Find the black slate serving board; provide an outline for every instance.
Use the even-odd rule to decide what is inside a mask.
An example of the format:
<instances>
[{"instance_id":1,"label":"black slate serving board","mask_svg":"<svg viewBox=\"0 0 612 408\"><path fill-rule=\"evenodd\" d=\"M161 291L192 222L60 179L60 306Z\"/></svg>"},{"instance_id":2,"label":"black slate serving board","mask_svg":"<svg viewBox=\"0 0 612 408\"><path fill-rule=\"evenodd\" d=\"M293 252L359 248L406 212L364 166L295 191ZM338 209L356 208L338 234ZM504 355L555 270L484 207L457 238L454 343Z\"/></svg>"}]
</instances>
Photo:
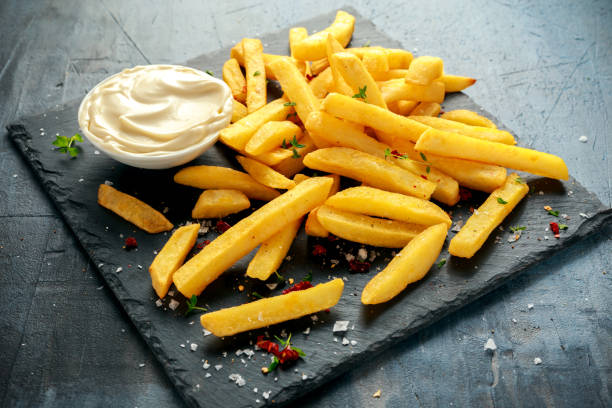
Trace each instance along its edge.
<instances>
[{"instance_id":1,"label":"black slate serving board","mask_svg":"<svg viewBox=\"0 0 612 408\"><path fill-rule=\"evenodd\" d=\"M122 191L133 194L160 210L168 208L167 217L177 225L186 222L199 191L174 184L171 179L176 170L152 171L130 168L96 152L86 141L78 158L71 159L52 150L51 142L56 133L69 135L77 131L76 113L79 100L44 114L26 118L8 127L8 134L28 162L71 228L189 406L211 407L215 406L238 407L285 403L308 392L382 350L490 291L525 269L576 242L612 220L612 211L573 179L567 182L525 176L533 191L503 223L505 231L497 230L472 260L450 259L445 247L440 257L449 261L440 268L434 266L426 278L411 286L395 299L377 307L363 307L360 302L360 291L377 270L387 263L393 251L366 247L368 254L377 253L369 274L350 274L345 253L356 255L360 245L339 240L333 241L308 237L301 230L289 253L291 260L284 263L279 271L284 277L298 280L311 271L314 284L324 282L333 277L345 277L345 290L339 304L330 311L271 328L224 339L203 335L197 314L184 317L185 303L181 295L168 296L159 308L146 269L169 235L148 235L96 204L97 185L109 181ZM243 276L248 260L247 256L202 293L199 303L213 310L250 301L254 291L266 296L279 294L285 283L272 290L263 284L246 280ZM293 342L307 353L307 357L292 367L264 376L259 369L269 363L269 356L258 351L250 356L257 334L293 333ZM375 45L400 47L399 43L378 32L375 26L350 10L358 17L352 46L360 46L368 41ZM229 48L188 61L186 65L219 73L229 54ZM218 144L194 163L238 167L230 150ZM267 53L287 53L288 29L262 37ZM468 108L486 114L463 93L448 96L444 109ZM453 209L454 221L467 219L470 207L477 207L486 196L476 192L472 199ZM312 31L328 25L334 15L324 15L300 24ZM549 221L563 222L569 226L557 241L547 229ZM527 229L518 241L509 243L508 226L525 225ZM346 336L334 336L331 328L336 320L349 320ZM126 251L122 248L126 236L134 236L139 244L138 250ZM310 255L315 244L326 246L328 253L324 258ZM556 219L542 208L549 205L570 218ZM239 374L247 383L241 387L228 379L230 374ZM217 233L212 228L197 241L213 240ZM167 307L172 297L181 303L175 311ZM231 224L252 210L225 219ZM246 286L243 292L236 290L239 284ZM340 262L332 268L331 259ZM210 365L208 369L202 368L206 360ZM344 337L349 341L348 345L341 344ZM191 343L199 345L191 352Z\"/></svg>"}]
</instances>

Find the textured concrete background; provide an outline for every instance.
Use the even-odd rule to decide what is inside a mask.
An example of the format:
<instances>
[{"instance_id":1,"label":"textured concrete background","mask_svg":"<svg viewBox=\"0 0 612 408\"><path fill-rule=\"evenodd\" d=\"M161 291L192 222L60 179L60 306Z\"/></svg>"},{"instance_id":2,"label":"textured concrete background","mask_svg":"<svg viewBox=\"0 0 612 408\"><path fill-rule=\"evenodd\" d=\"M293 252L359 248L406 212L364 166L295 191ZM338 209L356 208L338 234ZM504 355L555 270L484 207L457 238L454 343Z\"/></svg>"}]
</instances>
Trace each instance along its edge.
<instances>
[{"instance_id":1,"label":"textured concrete background","mask_svg":"<svg viewBox=\"0 0 612 408\"><path fill-rule=\"evenodd\" d=\"M301 400L302 406L610 406L612 402L611 233L609 229L556 256L494 292ZM417 55L429 54L443 57L448 72L474 76L480 81L466 92L518 134L520 144L563 156L572 174L609 206L612 202L610 152L611 137L610 110L612 83L612 4L608 1L566 1L450 2L434 0L427 2L354 1L351 6ZM0 316L0 402L5 406L181 406L181 400L109 291L102 282L23 162L6 138L0 138L0 297L5 310ZM5 125L23 115L40 112L80 96L107 75L136 64L180 62L233 43L244 37L271 32L343 6L342 2L235 1L229 2L16 1L6 0L0 3L0 125ZM488 337L494 338L499 349L492 355L482 350ZM383 391L380 400L370 397L378 388ZM588 143L577 142L580 135L588 136ZM543 364L534 366L533 358L542 358ZM147 364L138 370L134 361Z\"/></svg>"}]
</instances>

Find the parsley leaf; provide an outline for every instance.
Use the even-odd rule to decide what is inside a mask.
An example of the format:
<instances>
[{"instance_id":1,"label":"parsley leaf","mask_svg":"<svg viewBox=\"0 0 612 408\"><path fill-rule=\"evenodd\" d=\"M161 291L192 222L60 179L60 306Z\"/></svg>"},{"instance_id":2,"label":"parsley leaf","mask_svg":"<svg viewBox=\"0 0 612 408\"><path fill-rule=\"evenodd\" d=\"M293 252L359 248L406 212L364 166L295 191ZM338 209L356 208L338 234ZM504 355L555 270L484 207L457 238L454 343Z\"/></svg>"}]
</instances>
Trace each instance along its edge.
<instances>
[{"instance_id":1,"label":"parsley leaf","mask_svg":"<svg viewBox=\"0 0 612 408\"><path fill-rule=\"evenodd\" d=\"M430 166L427 166L426 168L426 172L429 174L431 169Z\"/></svg>"},{"instance_id":2,"label":"parsley leaf","mask_svg":"<svg viewBox=\"0 0 612 408\"><path fill-rule=\"evenodd\" d=\"M257 76L261 75L260 71L255 71L253 74L253 76Z\"/></svg>"},{"instance_id":3,"label":"parsley leaf","mask_svg":"<svg viewBox=\"0 0 612 408\"><path fill-rule=\"evenodd\" d=\"M558 225L560 230L564 230L568 229L568 225L560 223Z\"/></svg>"},{"instance_id":4,"label":"parsley leaf","mask_svg":"<svg viewBox=\"0 0 612 408\"><path fill-rule=\"evenodd\" d=\"M208 70L204 71L209 75L214 77L214 73L212 71Z\"/></svg>"},{"instance_id":5,"label":"parsley leaf","mask_svg":"<svg viewBox=\"0 0 612 408\"><path fill-rule=\"evenodd\" d=\"M71 157L75 157L79 154L79 149L76 145L74 146L72 145L76 142L84 142L80 134L76 133L75 135L69 138L66 136L56 136L56 140L52 142L52 145L56 146L58 151L65 154L69 154Z\"/></svg>"},{"instance_id":6,"label":"parsley leaf","mask_svg":"<svg viewBox=\"0 0 612 408\"><path fill-rule=\"evenodd\" d=\"M497 200L497 202L504 205L508 203L508 202L503 199L504 198L498 197Z\"/></svg>"},{"instance_id":7,"label":"parsley leaf","mask_svg":"<svg viewBox=\"0 0 612 408\"><path fill-rule=\"evenodd\" d=\"M305 146L306 145L300 144L299 144L297 139L296 136L297 135L294 135L292 140L291 141L291 145L296 148L304 148Z\"/></svg>"},{"instance_id":8,"label":"parsley leaf","mask_svg":"<svg viewBox=\"0 0 612 408\"><path fill-rule=\"evenodd\" d=\"M520 177L518 177L514 180L518 183L521 184L525 184L526 182Z\"/></svg>"},{"instance_id":9,"label":"parsley leaf","mask_svg":"<svg viewBox=\"0 0 612 408\"><path fill-rule=\"evenodd\" d=\"M513 226L515 227L510 227L511 232L516 233L517 231L521 231L526 230L526 226Z\"/></svg>"},{"instance_id":10,"label":"parsley leaf","mask_svg":"<svg viewBox=\"0 0 612 408\"><path fill-rule=\"evenodd\" d=\"M281 275L277 272L279 271L275 271L274 273L277 277L279 283L285 280L285 278Z\"/></svg>"},{"instance_id":11,"label":"parsley leaf","mask_svg":"<svg viewBox=\"0 0 612 408\"><path fill-rule=\"evenodd\" d=\"M256 293L255 291L251 293L252 296L257 298L262 299L265 297L263 296L257 292Z\"/></svg>"},{"instance_id":12,"label":"parsley leaf","mask_svg":"<svg viewBox=\"0 0 612 408\"><path fill-rule=\"evenodd\" d=\"M288 102L284 103L284 106L296 106L296 103L294 102Z\"/></svg>"},{"instance_id":13,"label":"parsley leaf","mask_svg":"<svg viewBox=\"0 0 612 408\"><path fill-rule=\"evenodd\" d=\"M297 112L295 112L287 114L286 118L287 120L294 116L297 117Z\"/></svg>"},{"instance_id":14,"label":"parsley leaf","mask_svg":"<svg viewBox=\"0 0 612 408\"><path fill-rule=\"evenodd\" d=\"M190 313L195 310L207 311L207 309L202 307L198 307L197 304L197 297L196 295L192 295L190 299L187 300L187 306L188 308L184 315L186 316Z\"/></svg>"},{"instance_id":15,"label":"parsley leaf","mask_svg":"<svg viewBox=\"0 0 612 408\"><path fill-rule=\"evenodd\" d=\"M440 268L446 264L446 259L444 258L442 259L438 262L437 267Z\"/></svg>"},{"instance_id":16,"label":"parsley leaf","mask_svg":"<svg viewBox=\"0 0 612 408\"><path fill-rule=\"evenodd\" d=\"M427 162L428 161L427 158L424 153L420 152L419 154L423 161Z\"/></svg>"},{"instance_id":17,"label":"parsley leaf","mask_svg":"<svg viewBox=\"0 0 612 408\"><path fill-rule=\"evenodd\" d=\"M292 148L293 156L291 157L296 159L301 157L300 155L295 148Z\"/></svg>"},{"instance_id":18,"label":"parsley leaf","mask_svg":"<svg viewBox=\"0 0 612 408\"><path fill-rule=\"evenodd\" d=\"M300 357L305 357L306 355L301 349L294 346L291 346L291 349L296 351Z\"/></svg>"},{"instance_id":19,"label":"parsley leaf","mask_svg":"<svg viewBox=\"0 0 612 408\"><path fill-rule=\"evenodd\" d=\"M385 159L391 155L391 151L390 148L386 148L384 153L385 155Z\"/></svg>"},{"instance_id":20,"label":"parsley leaf","mask_svg":"<svg viewBox=\"0 0 612 408\"><path fill-rule=\"evenodd\" d=\"M287 148L286 140L284 138L283 141L281 145L282 148L285 149Z\"/></svg>"},{"instance_id":21,"label":"parsley leaf","mask_svg":"<svg viewBox=\"0 0 612 408\"><path fill-rule=\"evenodd\" d=\"M312 282L312 272L308 272L308 274L301 280L307 282Z\"/></svg>"},{"instance_id":22,"label":"parsley leaf","mask_svg":"<svg viewBox=\"0 0 612 408\"><path fill-rule=\"evenodd\" d=\"M367 97L366 93L367 87L367 85L363 85L365 86L362 88L359 87L359 92L352 96L352 98L359 98L364 100L365 101Z\"/></svg>"},{"instance_id":23,"label":"parsley leaf","mask_svg":"<svg viewBox=\"0 0 612 408\"><path fill-rule=\"evenodd\" d=\"M267 368L267 372L270 372L275 370L278 366L280 362L278 358L276 357L275 356L273 360L271 363Z\"/></svg>"},{"instance_id":24,"label":"parsley leaf","mask_svg":"<svg viewBox=\"0 0 612 408\"><path fill-rule=\"evenodd\" d=\"M557 217L559 216L559 211L555 210L547 210L549 214L554 216Z\"/></svg>"}]
</instances>

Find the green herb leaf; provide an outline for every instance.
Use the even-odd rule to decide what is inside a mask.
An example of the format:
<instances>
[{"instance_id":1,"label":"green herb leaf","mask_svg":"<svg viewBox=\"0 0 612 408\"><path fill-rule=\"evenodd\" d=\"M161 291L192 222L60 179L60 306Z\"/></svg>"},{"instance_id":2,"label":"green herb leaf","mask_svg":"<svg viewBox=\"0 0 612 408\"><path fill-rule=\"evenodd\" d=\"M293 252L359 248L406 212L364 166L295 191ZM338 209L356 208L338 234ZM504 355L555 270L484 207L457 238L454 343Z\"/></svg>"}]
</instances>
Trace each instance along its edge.
<instances>
[{"instance_id":1,"label":"green herb leaf","mask_svg":"<svg viewBox=\"0 0 612 408\"><path fill-rule=\"evenodd\" d=\"M56 136L56 140L51 143L58 148L59 153L68 153L72 157L76 157L79 152L79 148L72 145L76 142L82 142L83 140L80 134L77 133L70 138L66 136Z\"/></svg>"},{"instance_id":2,"label":"green herb leaf","mask_svg":"<svg viewBox=\"0 0 612 408\"><path fill-rule=\"evenodd\" d=\"M427 162L428 161L427 158L424 153L420 152L420 157L421 157L423 161Z\"/></svg>"},{"instance_id":3,"label":"green herb leaf","mask_svg":"<svg viewBox=\"0 0 612 408\"><path fill-rule=\"evenodd\" d=\"M214 77L214 73L212 71L208 70L204 71L209 75Z\"/></svg>"},{"instance_id":4,"label":"green herb leaf","mask_svg":"<svg viewBox=\"0 0 612 408\"><path fill-rule=\"evenodd\" d=\"M426 172L429 174L431 169L430 166L427 166L426 168Z\"/></svg>"},{"instance_id":5,"label":"green herb leaf","mask_svg":"<svg viewBox=\"0 0 612 408\"><path fill-rule=\"evenodd\" d=\"M287 114L286 118L287 120L294 116L297 117L297 113L295 112Z\"/></svg>"},{"instance_id":6,"label":"green herb leaf","mask_svg":"<svg viewBox=\"0 0 612 408\"><path fill-rule=\"evenodd\" d=\"M515 227L510 227L510 230L514 233L518 231L521 231L526 230L526 226L513 226Z\"/></svg>"},{"instance_id":7,"label":"green herb leaf","mask_svg":"<svg viewBox=\"0 0 612 408\"><path fill-rule=\"evenodd\" d=\"M263 296L257 292L256 293L255 291L251 293L252 296L257 298L262 299L265 297Z\"/></svg>"},{"instance_id":8,"label":"green herb leaf","mask_svg":"<svg viewBox=\"0 0 612 408\"><path fill-rule=\"evenodd\" d=\"M291 145L296 148L304 148L305 146L306 145L300 144L299 144L297 139L296 136L297 135L294 135L292 140L291 141Z\"/></svg>"},{"instance_id":9,"label":"green herb leaf","mask_svg":"<svg viewBox=\"0 0 612 408\"><path fill-rule=\"evenodd\" d=\"M295 148L292 148L293 156L291 157L296 159L301 157L300 155Z\"/></svg>"},{"instance_id":10,"label":"green herb leaf","mask_svg":"<svg viewBox=\"0 0 612 408\"><path fill-rule=\"evenodd\" d=\"M386 148L384 153L385 155L385 159L389 156L391 155L391 151L390 148Z\"/></svg>"},{"instance_id":11,"label":"green herb leaf","mask_svg":"<svg viewBox=\"0 0 612 408\"><path fill-rule=\"evenodd\" d=\"M257 76L261 75L260 71L255 71L253 74L253 76Z\"/></svg>"},{"instance_id":12,"label":"green herb leaf","mask_svg":"<svg viewBox=\"0 0 612 408\"><path fill-rule=\"evenodd\" d=\"M285 278L281 275L277 272L279 271L275 271L274 273L277 277L278 281L281 282L285 280Z\"/></svg>"},{"instance_id":13,"label":"green herb leaf","mask_svg":"<svg viewBox=\"0 0 612 408\"><path fill-rule=\"evenodd\" d=\"M516 182L520 184L524 184L526 183L521 177L517 177L515 180Z\"/></svg>"},{"instance_id":14,"label":"green herb leaf","mask_svg":"<svg viewBox=\"0 0 612 408\"><path fill-rule=\"evenodd\" d=\"M207 311L207 309L202 307L198 307L197 304L197 297L196 295L192 295L190 299L187 299L187 306L188 308L184 315L186 316L190 313L195 310Z\"/></svg>"},{"instance_id":15,"label":"green herb leaf","mask_svg":"<svg viewBox=\"0 0 612 408\"><path fill-rule=\"evenodd\" d=\"M301 349L294 346L291 346L291 349L296 351L300 357L306 357L306 355Z\"/></svg>"},{"instance_id":16,"label":"green herb leaf","mask_svg":"<svg viewBox=\"0 0 612 408\"><path fill-rule=\"evenodd\" d=\"M68 137L64 136L56 136L56 140L52 142L53 145L59 147L65 147L68 145L69 141Z\"/></svg>"},{"instance_id":17,"label":"green herb leaf","mask_svg":"<svg viewBox=\"0 0 612 408\"><path fill-rule=\"evenodd\" d=\"M359 98L364 100L365 101L367 97L366 93L367 87L365 84L363 88L358 87L359 91L357 94L356 94L351 97L355 98Z\"/></svg>"},{"instance_id":18,"label":"green herb leaf","mask_svg":"<svg viewBox=\"0 0 612 408\"><path fill-rule=\"evenodd\" d=\"M287 148L286 140L284 138L283 141L281 145L282 148L285 149Z\"/></svg>"},{"instance_id":19,"label":"green herb leaf","mask_svg":"<svg viewBox=\"0 0 612 408\"><path fill-rule=\"evenodd\" d=\"M504 205L508 203L508 202L503 199L504 198L498 197L497 200L497 202Z\"/></svg>"},{"instance_id":20,"label":"green herb leaf","mask_svg":"<svg viewBox=\"0 0 612 408\"><path fill-rule=\"evenodd\" d=\"M559 216L559 211L555 210L548 210L548 212L549 214L554 216L557 217Z\"/></svg>"},{"instance_id":21,"label":"green herb leaf","mask_svg":"<svg viewBox=\"0 0 612 408\"><path fill-rule=\"evenodd\" d=\"M560 230L564 230L568 229L568 225L560 223L558 225Z\"/></svg>"},{"instance_id":22,"label":"green herb leaf","mask_svg":"<svg viewBox=\"0 0 612 408\"><path fill-rule=\"evenodd\" d=\"M75 147L68 147L67 149L70 156L72 157L76 157L78 154L78 149Z\"/></svg>"},{"instance_id":23,"label":"green herb leaf","mask_svg":"<svg viewBox=\"0 0 612 408\"><path fill-rule=\"evenodd\" d=\"M438 262L437 267L440 268L446 264L446 259L444 258L442 259Z\"/></svg>"},{"instance_id":24,"label":"green herb leaf","mask_svg":"<svg viewBox=\"0 0 612 408\"><path fill-rule=\"evenodd\" d=\"M274 357L274 358L270 365L267 367L268 371L269 372L274 371L278 366L280 362L277 357Z\"/></svg>"},{"instance_id":25,"label":"green herb leaf","mask_svg":"<svg viewBox=\"0 0 612 408\"><path fill-rule=\"evenodd\" d=\"M288 102L284 103L284 106L296 106L296 103L294 102Z\"/></svg>"},{"instance_id":26,"label":"green herb leaf","mask_svg":"<svg viewBox=\"0 0 612 408\"><path fill-rule=\"evenodd\" d=\"M301 280L307 282L312 282L312 272L308 272L308 274Z\"/></svg>"},{"instance_id":27,"label":"green herb leaf","mask_svg":"<svg viewBox=\"0 0 612 408\"><path fill-rule=\"evenodd\" d=\"M364 47L370 47L371 42L370 41L369 39L363 46Z\"/></svg>"}]
</instances>

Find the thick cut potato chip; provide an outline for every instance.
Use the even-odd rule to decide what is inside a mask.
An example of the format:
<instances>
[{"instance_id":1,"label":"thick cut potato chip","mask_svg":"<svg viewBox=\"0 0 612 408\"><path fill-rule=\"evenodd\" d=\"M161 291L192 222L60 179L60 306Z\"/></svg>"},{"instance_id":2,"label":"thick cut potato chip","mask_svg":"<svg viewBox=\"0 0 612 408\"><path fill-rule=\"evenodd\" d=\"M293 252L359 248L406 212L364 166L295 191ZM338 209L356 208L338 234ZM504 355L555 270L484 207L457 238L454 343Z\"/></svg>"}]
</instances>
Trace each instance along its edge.
<instances>
[{"instance_id":1,"label":"thick cut potato chip","mask_svg":"<svg viewBox=\"0 0 612 408\"><path fill-rule=\"evenodd\" d=\"M322 59L311 62L310 66L310 70L312 75L318 75L329 67L329 62L327 58L322 58Z\"/></svg>"},{"instance_id":2,"label":"thick cut potato chip","mask_svg":"<svg viewBox=\"0 0 612 408\"><path fill-rule=\"evenodd\" d=\"M441 118L426 116L414 116L411 114L410 118L438 130L456 133L475 138L500 143L511 145L517 144L512 134L507 131L485 127L473 126L468 125L458 122Z\"/></svg>"},{"instance_id":3,"label":"thick cut potato chip","mask_svg":"<svg viewBox=\"0 0 612 408\"><path fill-rule=\"evenodd\" d=\"M105 184L100 184L98 191L98 204L110 210L145 231L151 233L157 233L173 229L173 224L168 221L162 214L147 204L136 198L127 194L121 192L112 187Z\"/></svg>"},{"instance_id":4,"label":"thick cut potato chip","mask_svg":"<svg viewBox=\"0 0 612 408\"><path fill-rule=\"evenodd\" d=\"M387 104L399 100L409 100L431 102L442 103L445 95L445 87L443 82L436 80L427 85L418 85L410 83L406 83L403 79L390 79L390 80L378 83L379 87L384 99Z\"/></svg>"},{"instance_id":5,"label":"thick cut potato chip","mask_svg":"<svg viewBox=\"0 0 612 408\"><path fill-rule=\"evenodd\" d=\"M211 190L205 190L198 199L192 211L192 218L221 218L231 214L237 213L250 207L250 202L247 196L242 192L237 190L223 189L215 189Z\"/></svg>"},{"instance_id":6,"label":"thick cut potato chip","mask_svg":"<svg viewBox=\"0 0 612 408\"><path fill-rule=\"evenodd\" d=\"M248 265L246 275L249 277L265 281L278 269L290 248L302 222L302 217L286 226L270 238L262 243L253 258Z\"/></svg>"},{"instance_id":7,"label":"thick cut potato chip","mask_svg":"<svg viewBox=\"0 0 612 408\"><path fill-rule=\"evenodd\" d=\"M307 217L305 224L305 233L310 236L322 237L325 238L329 236L329 231L323 227L323 226L319 221L317 215L318 209L321 207L317 207L310 211Z\"/></svg>"},{"instance_id":8,"label":"thick cut potato chip","mask_svg":"<svg viewBox=\"0 0 612 408\"><path fill-rule=\"evenodd\" d=\"M441 58L429 56L421 56L413 60L410 65L405 80L408 83L418 85L428 85L443 74L443 62Z\"/></svg>"},{"instance_id":9,"label":"thick cut potato chip","mask_svg":"<svg viewBox=\"0 0 612 408\"><path fill-rule=\"evenodd\" d=\"M233 109L231 122L234 123L245 117L248 113L246 106L234 99L233 100Z\"/></svg>"},{"instance_id":10,"label":"thick cut potato chip","mask_svg":"<svg viewBox=\"0 0 612 408\"><path fill-rule=\"evenodd\" d=\"M400 69L408 69L413 61L413 55L408 51L401 49L386 49L387 53L388 62L389 70Z\"/></svg>"},{"instance_id":11,"label":"thick cut potato chip","mask_svg":"<svg viewBox=\"0 0 612 408\"><path fill-rule=\"evenodd\" d=\"M432 153L449 157L453 157L493 164L546 177L564 180L569 178L567 166L562 159L554 155L520 147L478 139L453 133L430 129L421 136L415 147L417 151Z\"/></svg>"},{"instance_id":12,"label":"thick cut potato chip","mask_svg":"<svg viewBox=\"0 0 612 408\"><path fill-rule=\"evenodd\" d=\"M308 83L313 92L316 97L321 99L331 92L334 86L334 80L332 71L330 67L328 67Z\"/></svg>"},{"instance_id":13,"label":"thick cut potato chip","mask_svg":"<svg viewBox=\"0 0 612 408\"><path fill-rule=\"evenodd\" d=\"M242 166L255 180L264 185L272 188L289 189L295 187L296 183L269 167L255 160L241 156L237 156L236 158Z\"/></svg>"},{"instance_id":14,"label":"thick cut potato chip","mask_svg":"<svg viewBox=\"0 0 612 408\"><path fill-rule=\"evenodd\" d=\"M297 68L285 59L280 59L270 64L270 68L274 73L287 97L294 105L299 118L304 122L310 112L319 110L320 104L319 99L315 97L305 78L297 69Z\"/></svg>"},{"instance_id":15,"label":"thick cut potato chip","mask_svg":"<svg viewBox=\"0 0 612 408\"><path fill-rule=\"evenodd\" d=\"M417 224L410 224L398 221L371 217L366 215L345 211L324 205L317 209L315 214L319 222L324 229L341 238L351 241L369 245L391 248L399 248L403 247L412 239L422 231L425 227Z\"/></svg>"},{"instance_id":16,"label":"thick cut potato chip","mask_svg":"<svg viewBox=\"0 0 612 408\"><path fill-rule=\"evenodd\" d=\"M456 256L466 258L471 258L483 245L491 233L510 213L528 192L529 188L527 184L520 180L519 176L515 173L509 175L503 186L493 192L481 206L470 217L457 235L451 241L449 247L450 254Z\"/></svg>"},{"instance_id":17,"label":"thick cut potato chip","mask_svg":"<svg viewBox=\"0 0 612 408\"><path fill-rule=\"evenodd\" d=\"M267 101L266 69L263 58L263 46L260 40L246 38L242 40L244 55L244 60L246 80L247 89L246 100L246 105L249 113L252 113L265 105Z\"/></svg>"},{"instance_id":18,"label":"thick cut potato chip","mask_svg":"<svg viewBox=\"0 0 612 408\"><path fill-rule=\"evenodd\" d=\"M433 102L420 102L413 110L410 114L412 116L416 115L419 116L430 116L437 117L441 110L440 104Z\"/></svg>"},{"instance_id":19,"label":"thick cut potato chip","mask_svg":"<svg viewBox=\"0 0 612 408\"><path fill-rule=\"evenodd\" d=\"M198 295L212 282L226 270L260 244L271 237L286 225L300 218L314 208L322 204L327 197L333 182L329 177L314 177L300 183L294 188L261 207L250 215L237 223L214 240L175 272L173 280L176 287L185 297L190 298L193 294Z\"/></svg>"},{"instance_id":20,"label":"thick cut potato chip","mask_svg":"<svg viewBox=\"0 0 612 408\"><path fill-rule=\"evenodd\" d=\"M469 110L457 109L459 110L448 111L441 115L440 117L444 119L455 121L463 123L467 125L485 127L489 128L496 129L497 127L492 121L485 117L480 115L475 112Z\"/></svg>"},{"instance_id":21,"label":"thick cut potato chip","mask_svg":"<svg viewBox=\"0 0 612 408\"><path fill-rule=\"evenodd\" d=\"M310 168L328 172L355 179L384 190L402 193L425 199L429 199L436 187L435 183L423 179L381 158L353 149L341 147L332 147L317 150L307 155L304 160L304 164Z\"/></svg>"},{"instance_id":22,"label":"thick cut potato chip","mask_svg":"<svg viewBox=\"0 0 612 408\"><path fill-rule=\"evenodd\" d=\"M332 55L344 51L344 47L336 40L329 33L326 42L326 47L327 59L329 63L332 72L333 80L334 85L332 91L340 93L345 95L350 96L354 95L353 89L347 84L342 75L339 69L338 65L336 61L332 61Z\"/></svg>"},{"instance_id":23,"label":"thick cut potato chip","mask_svg":"<svg viewBox=\"0 0 612 408\"><path fill-rule=\"evenodd\" d=\"M302 138L302 129L291 121L270 121L261 126L249 140L245 147L245 151L252 155L259 155L277 148L283 144L285 148L290 147L292 139L298 141Z\"/></svg>"},{"instance_id":24,"label":"thick cut potato chip","mask_svg":"<svg viewBox=\"0 0 612 408\"><path fill-rule=\"evenodd\" d=\"M266 201L272 200L281 194L272 188L267 187L256 181L252 177L245 173L226 167L201 165L186 167L174 175L174 182L181 184L202 189L232 189L241 191L246 194L249 198Z\"/></svg>"},{"instance_id":25,"label":"thick cut potato chip","mask_svg":"<svg viewBox=\"0 0 612 408\"><path fill-rule=\"evenodd\" d=\"M273 166L279 164L284 160L293 156L291 149L276 148L272 150L258 155L251 155L245 152L239 151L246 156L254 159L269 166Z\"/></svg>"},{"instance_id":26,"label":"thick cut potato chip","mask_svg":"<svg viewBox=\"0 0 612 408\"><path fill-rule=\"evenodd\" d=\"M269 326L311 314L320 311L328 309L335 305L340 299L344 286L342 279L335 279L329 282L317 285L311 288L255 301L238 306L232 307L209 313L203 314L200 319L203 327L218 337L230 336L246 331Z\"/></svg>"},{"instance_id":27,"label":"thick cut potato chip","mask_svg":"<svg viewBox=\"0 0 612 408\"><path fill-rule=\"evenodd\" d=\"M289 57L281 55L276 55L263 53L263 57L266 73L266 77L271 80L276 80L276 78L269 68L269 64L281 58L288 59L303 75L306 70L306 65L305 61L299 61L294 58ZM236 59L243 68L245 64L242 41L231 48L230 57Z\"/></svg>"},{"instance_id":28,"label":"thick cut potato chip","mask_svg":"<svg viewBox=\"0 0 612 408\"><path fill-rule=\"evenodd\" d=\"M404 116L408 116L420 102L415 101L399 100L401 101L396 101L388 105L388 109L392 112L396 114Z\"/></svg>"},{"instance_id":29,"label":"thick cut potato chip","mask_svg":"<svg viewBox=\"0 0 612 408\"><path fill-rule=\"evenodd\" d=\"M294 27L289 30L289 41L290 53L291 57L295 57L294 53L295 45L300 41L308 37L308 33L306 28L302 27Z\"/></svg>"},{"instance_id":30,"label":"thick cut potato chip","mask_svg":"<svg viewBox=\"0 0 612 408\"><path fill-rule=\"evenodd\" d=\"M450 217L440 207L429 201L396 193L381 190L376 188L363 186L344 189L326 200L325 205L342 210L361 213L372 216L388 218L409 223L428 225L443 223L449 226L451 225Z\"/></svg>"},{"instance_id":31,"label":"thick cut potato chip","mask_svg":"<svg viewBox=\"0 0 612 408\"><path fill-rule=\"evenodd\" d=\"M476 83L476 79L472 78L445 74L439 79L444 83L445 87L445 93L459 92L471 86Z\"/></svg>"},{"instance_id":32,"label":"thick cut potato chip","mask_svg":"<svg viewBox=\"0 0 612 408\"><path fill-rule=\"evenodd\" d=\"M292 156L271 167L276 171L289 178L300 172L305 167L303 161L305 156L316 149L316 146L311 137L306 133L300 141L299 145L304 147L292 147Z\"/></svg>"},{"instance_id":33,"label":"thick cut potato chip","mask_svg":"<svg viewBox=\"0 0 612 408\"><path fill-rule=\"evenodd\" d=\"M172 283L172 278L174 273L183 263L187 255L194 245L197 239L200 226L198 223L184 226L177 229L166 243L162 249L156 256L149 268L149 272L152 280L152 285L159 298L163 299L166 295Z\"/></svg>"},{"instance_id":34,"label":"thick cut potato chip","mask_svg":"<svg viewBox=\"0 0 612 408\"><path fill-rule=\"evenodd\" d=\"M379 304L390 300L404 290L408 284L415 282L423 278L428 272L440 253L447 234L447 225L439 224L429 227L418 235L392 259L388 266L371 279L363 290L361 299L363 304Z\"/></svg>"},{"instance_id":35,"label":"thick cut potato chip","mask_svg":"<svg viewBox=\"0 0 612 408\"><path fill-rule=\"evenodd\" d=\"M387 106L378 87L362 62L355 55L345 52L339 52L333 54L329 57L331 66L336 69L342 76L345 82L352 88L353 94L357 95L364 96L363 101L376 105L386 109Z\"/></svg>"},{"instance_id":36,"label":"thick cut potato chip","mask_svg":"<svg viewBox=\"0 0 612 408\"><path fill-rule=\"evenodd\" d=\"M352 36L354 28L355 17L344 11L341 10L337 12L334 22L327 28L310 36L296 44L294 48L294 57L299 60L312 61L318 60L326 57L326 48L325 44L328 33L332 35L343 47L347 46Z\"/></svg>"},{"instance_id":37,"label":"thick cut potato chip","mask_svg":"<svg viewBox=\"0 0 612 408\"><path fill-rule=\"evenodd\" d=\"M239 64L237 60L233 58L231 58L225 62L222 69L222 76L224 81L229 87L235 100L245 104L246 100L246 81Z\"/></svg>"},{"instance_id":38,"label":"thick cut potato chip","mask_svg":"<svg viewBox=\"0 0 612 408\"><path fill-rule=\"evenodd\" d=\"M371 73L380 72L385 72L389 70L388 54L385 49L381 49L370 47L366 47L370 50L365 50L361 59L364 66L367 71Z\"/></svg>"}]
</instances>

